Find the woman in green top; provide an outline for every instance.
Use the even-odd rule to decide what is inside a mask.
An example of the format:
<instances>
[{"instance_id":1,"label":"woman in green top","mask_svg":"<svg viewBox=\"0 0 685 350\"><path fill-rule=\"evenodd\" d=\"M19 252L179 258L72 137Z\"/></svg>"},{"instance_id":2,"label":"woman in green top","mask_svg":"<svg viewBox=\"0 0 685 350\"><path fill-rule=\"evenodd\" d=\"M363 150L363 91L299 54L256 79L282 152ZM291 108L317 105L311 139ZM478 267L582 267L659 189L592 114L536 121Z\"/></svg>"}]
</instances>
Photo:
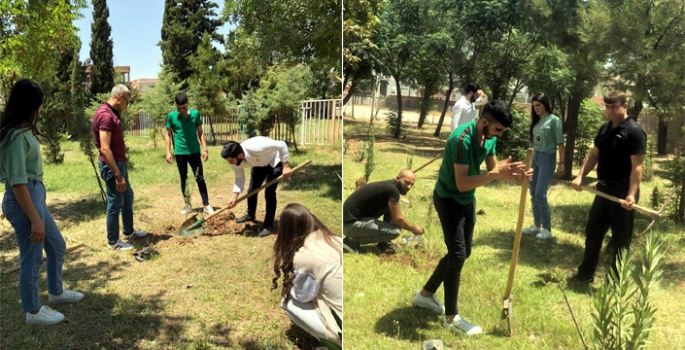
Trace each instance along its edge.
<instances>
[{"instance_id":1,"label":"woman in green top","mask_svg":"<svg viewBox=\"0 0 685 350\"><path fill-rule=\"evenodd\" d=\"M538 239L552 239L551 226L551 214L547 196L549 185L555 173L555 167L557 163L556 152L558 147L559 161L556 173L558 177L564 173L564 138L561 120L552 113L548 97L543 93L538 93L532 97L532 104L530 133L531 141L534 151L531 166L534 170L532 180L529 185L530 189L534 221L534 225L524 229L523 234L535 234Z\"/></svg>"},{"instance_id":2,"label":"woman in green top","mask_svg":"<svg viewBox=\"0 0 685 350\"><path fill-rule=\"evenodd\" d=\"M0 120L0 181L6 185L2 206L3 213L14 228L19 248L20 256L19 289L27 324L50 325L58 323L64 319L64 315L46 306L41 305L38 294L38 280L42 263L42 250L46 250L49 303L71 303L79 301L84 297L83 293L62 289L62 268L66 247L65 242L46 205L45 188L42 183L43 179L42 160L40 153L40 146L35 136L38 117L42 110L43 90L39 85L25 78L14 85Z\"/></svg>"}]
</instances>

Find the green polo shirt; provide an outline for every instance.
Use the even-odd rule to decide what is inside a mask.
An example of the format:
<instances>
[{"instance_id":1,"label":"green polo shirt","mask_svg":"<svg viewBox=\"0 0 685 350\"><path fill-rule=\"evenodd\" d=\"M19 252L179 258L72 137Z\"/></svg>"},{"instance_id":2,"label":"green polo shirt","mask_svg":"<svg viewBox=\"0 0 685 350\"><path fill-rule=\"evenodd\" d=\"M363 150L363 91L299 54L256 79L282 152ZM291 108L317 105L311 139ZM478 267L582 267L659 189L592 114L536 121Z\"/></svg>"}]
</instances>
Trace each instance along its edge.
<instances>
[{"instance_id":1,"label":"green polo shirt","mask_svg":"<svg viewBox=\"0 0 685 350\"><path fill-rule=\"evenodd\" d=\"M491 155L496 155L496 137L484 140L484 146L480 146L476 129L476 120L472 121L457 128L450 134L445 147L442 164L439 171L438 178L435 189L439 196L445 198L452 198L461 205L466 205L472 203L475 198L475 189L463 192L458 190L455 180L454 164L469 165L468 176L480 175L480 167L487 157Z\"/></svg>"},{"instance_id":2,"label":"green polo shirt","mask_svg":"<svg viewBox=\"0 0 685 350\"><path fill-rule=\"evenodd\" d=\"M181 116L177 109L167 115L166 128L172 130L174 141L174 155L188 155L198 153L200 153L201 149L197 135L197 127L202 126L202 120L198 111L191 109L186 117Z\"/></svg>"},{"instance_id":3,"label":"green polo shirt","mask_svg":"<svg viewBox=\"0 0 685 350\"><path fill-rule=\"evenodd\" d=\"M42 160L40 152L40 145L38 141L31 131L26 129L20 130L15 130L9 132L0 145L0 183L6 183L12 186L19 184L25 184L31 180L43 181L43 175Z\"/></svg>"},{"instance_id":4,"label":"green polo shirt","mask_svg":"<svg viewBox=\"0 0 685 350\"><path fill-rule=\"evenodd\" d=\"M558 144L563 144L564 140L563 129L561 121L556 115L551 114L546 117L540 119L537 124L533 128L533 139L532 144L535 151L546 153L555 153Z\"/></svg>"}]
</instances>

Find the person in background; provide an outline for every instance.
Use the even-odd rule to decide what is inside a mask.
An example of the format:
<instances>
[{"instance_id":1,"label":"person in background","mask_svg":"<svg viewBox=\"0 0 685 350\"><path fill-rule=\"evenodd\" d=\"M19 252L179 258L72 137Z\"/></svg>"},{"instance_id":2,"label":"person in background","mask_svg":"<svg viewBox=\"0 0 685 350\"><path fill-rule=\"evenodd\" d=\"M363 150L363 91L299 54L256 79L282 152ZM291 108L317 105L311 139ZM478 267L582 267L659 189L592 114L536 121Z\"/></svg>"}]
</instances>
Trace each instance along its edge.
<instances>
[{"instance_id":1,"label":"person in background","mask_svg":"<svg viewBox=\"0 0 685 350\"><path fill-rule=\"evenodd\" d=\"M184 92L176 94L175 99L176 109L168 114L166 121L166 132L165 136L166 152L166 160L170 165L175 157L180 177L182 194L186 203L180 214L186 214L192 212L192 206L190 203L190 198L185 198L186 194L186 185L188 169L188 164L191 167L200 193L204 208L205 214L211 214L215 211L209 203L207 186L204 179L202 161L207 161L208 157L206 138L202 128L202 120L198 111L190 108L188 105L188 98ZM171 141L173 135L174 156L172 159L171 148Z\"/></svg>"},{"instance_id":2,"label":"person in background","mask_svg":"<svg viewBox=\"0 0 685 350\"><path fill-rule=\"evenodd\" d=\"M82 293L63 288L62 272L66 249L65 241L46 204L46 191L43 182L43 170L39 142L35 136L38 118L41 112L44 93L41 87L33 81L26 79L16 82L10 93L4 112L0 117L0 182L5 183L5 191L2 203L2 211L14 229L20 256L19 285L21 304L26 317L26 323L34 325L54 325L65 319L63 314L41 304L38 292L39 279L44 249L46 253L48 297L48 303L75 303L85 298Z\"/></svg>"},{"instance_id":3,"label":"person in background","mask_svg":"<svg viewBox=\"0 0 685 350\"><path fill-rule=\"evenodd\" d=\"M547 196L548 189L555 172L559 178L564 172L564 155L565 149L562 122L556 115L552 114L549 99L544 93L538 93L532 97L532 104L530 133L531 143L534 150L531 166L534 171L532 180L529 185L534 219L534 225L523 230L524 234L535 234L537 239L551 239L551 214ZM557 167L556 152L558 148L559 160Z\"/></svg>"},{"instance_id":4,"label":"person in background","mask_svg":"<svg viewBox=\"0 0 685 350\"><path fill-rule=\"evenodd\" d=\"M480 101L483 99L487 98L480 86L473 83L470 83L465 87L464 94L454 105L452 110L451 131L453 131L458 127L473 121L476 117L476 111L475 102Z\"/></svg>"}]
</instances>

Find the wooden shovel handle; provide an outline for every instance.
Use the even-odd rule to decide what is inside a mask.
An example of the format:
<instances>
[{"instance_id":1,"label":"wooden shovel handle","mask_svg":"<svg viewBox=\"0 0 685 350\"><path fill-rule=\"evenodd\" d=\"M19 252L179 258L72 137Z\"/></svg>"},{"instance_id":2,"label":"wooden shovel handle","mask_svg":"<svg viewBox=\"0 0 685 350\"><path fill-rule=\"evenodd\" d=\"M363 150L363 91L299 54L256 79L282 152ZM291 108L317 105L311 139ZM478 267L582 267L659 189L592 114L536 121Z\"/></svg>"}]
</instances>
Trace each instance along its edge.
<instances>
[{"instance_id":1,"label":"wooden shovel handle","mask_svg":"<svg viewBox=\"0 0 685 350\"><path fill-rule=\"evenodd\" d=\"M595 188L590 187L581 185L580 188L585 191L592 193L596 195L620 204L625 200L600 191ZM639 212L647 215L652 217L659 220L662 216L662 214L651 209L634 204L633 209Z\"/></svg>"},{"instance_id":2,"label":"wooden shovel handle","mask_svg":"<svg viewBox=\"0 0 685 350\"><path fill-rule=\"evenodd\" d=\"M442 157L442 154L440 154L436 156L423 165L418 168L412 171L415 173L421 170L432 163L433 162L438 159Z\"/></svg>"},{"instance_id":3,"label":"wooden shovel handle","mask_svg":"<svg viewBox=\"0 0 685 350\"><path fill-rule=\"evenodd\" d=\"M235 202L236 205L246 199L256 194L262 190L276 183L282 179L285 175L280 175L280 176L270 181L258 188L238 198ZM225 208L220 209L209 215L205 218L205 222L206 221L215 216L225 211L226 210L231 209L227 206L223 207ZM311 160L308 160L290 170L293 173L311 163Z\"/></svg>"},{"instance_id":4,"label":"wooden shovel handle","mask_svg":"<svg viewBox=\"0 0 685 350\"><path fill-rule=\"evenodd\" d=\"M519 207L519 212L516 229L514 244L510 265L509 273L504 298L505 302L510 298L513 281L518 258L523 225L525 213L525 206L527 201L528 187L529 181L524 178L524 180L521 185L521 191ZM533 150L532 148L528 148L525 159L526 171L529 169L532 161Z\"/></svg>"}]
</instances>

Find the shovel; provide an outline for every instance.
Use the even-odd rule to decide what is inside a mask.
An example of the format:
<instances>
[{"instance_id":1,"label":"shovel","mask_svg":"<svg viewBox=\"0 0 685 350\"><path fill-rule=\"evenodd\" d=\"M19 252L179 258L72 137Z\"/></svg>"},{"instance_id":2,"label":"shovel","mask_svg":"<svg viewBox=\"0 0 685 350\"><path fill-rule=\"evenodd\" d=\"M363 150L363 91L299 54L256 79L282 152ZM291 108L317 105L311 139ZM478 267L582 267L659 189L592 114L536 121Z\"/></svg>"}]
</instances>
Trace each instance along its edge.
<instances>
[{"instance_id":1,"label":"shovel","mask_svg":"<svg viewBox=\"0 0 685 350\"><path fill-rule=\"evenodd\" d=\"M595 188L581 185L580 188L584 191L591 193L617 203L621 204L624 200L620 198L610 195L600 191ZM648 208L634 204L632 208L636 211L649 216L657 220L662 218L663 214L662 212L658 212Z\"/></svg>"},{"instance_id":2,"label":"shovel","mask_svg":"<svg viewBox=\"0 0 685 350\"><path fill-rule=\"evenodd\" d=\"M525 205L527 201L528 181L524 179L521 186L521 191L518 217L514 242L507 283L503 301L502 319L506 319L508 323L509 336L513 336L513 312L512 314L513 306L512 301L513 295L511 294L516 267L518 258L525 211ZM530 167L532 159L533 149L528 148L525 160L526 169L527 171Z\"/></svg>"},{"instance_id":3,"label":"shovel","mask_svg":"<svg viewBox=\"0 0 685 350\"><path fill-rule=\"evenodd\" d=\"M179 236L191 236L203 231L202 224L217 215L230 208L227 206L205 217L201 214L197 214L184 221L179 231ZM239 198L235 202L236 205L242 201L256 194L262 190L276 183L282 179L284 175L281 175L258 188ZM310 159L291 169L292 173L304 167L312 162ZM198 215L203 216L198 219Z\"/></svg>"}]
</instances>

